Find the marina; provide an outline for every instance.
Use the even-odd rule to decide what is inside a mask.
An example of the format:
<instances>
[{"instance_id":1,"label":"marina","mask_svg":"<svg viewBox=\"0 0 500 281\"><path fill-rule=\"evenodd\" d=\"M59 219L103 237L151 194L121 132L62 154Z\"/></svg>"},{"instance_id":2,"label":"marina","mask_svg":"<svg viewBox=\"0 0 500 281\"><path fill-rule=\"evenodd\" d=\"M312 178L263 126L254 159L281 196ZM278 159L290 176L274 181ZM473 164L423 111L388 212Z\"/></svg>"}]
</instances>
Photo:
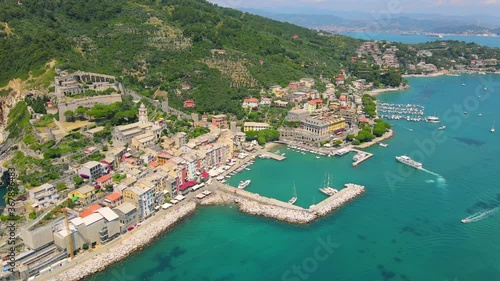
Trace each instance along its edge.
<instances>
[{"instance_id":1,"label":"marina","mask_svg":"<svg viewBox=\"0 0 500 281\"><path fill-rule=\"evenodd\" d=\"M390 120L404 120L412 122L417 122L424 121L425 107L421 105L415 104L402 104L378 102L377 105L377 110L381 117Z\"/></svg>"}]
</instances>

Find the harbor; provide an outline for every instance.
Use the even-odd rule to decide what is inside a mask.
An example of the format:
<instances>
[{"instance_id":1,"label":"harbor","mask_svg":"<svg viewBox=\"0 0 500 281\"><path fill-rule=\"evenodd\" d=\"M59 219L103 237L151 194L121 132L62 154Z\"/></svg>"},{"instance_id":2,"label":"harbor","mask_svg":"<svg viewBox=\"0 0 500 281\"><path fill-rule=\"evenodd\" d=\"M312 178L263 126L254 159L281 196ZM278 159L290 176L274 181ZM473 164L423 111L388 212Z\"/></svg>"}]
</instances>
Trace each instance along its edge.
<instances>
[{"instance_id":1,"label":"harbor","mask_svg":"<svg viewBox=\"0 0 500 281\"><path fill-rule=\"evenodd\" d=\"M352 149L350 150L358 153L353 157L353 161L352 165L353 167L357 167L358 165L372 157L373 155L372 153L366 152L360 150L354 149Z\"/></svg>"},{"instance_id":2,"label":"harbor","mask_svg":"<svg viewBox=\"0 0 500 281\"><path fill-rule=\"evenodd\" d=\"M425 121L424 115L425 113L425 107L421 105L415 104L398 104L379 102L377 105L377 111L381 118L384 118L390 120L404 120L412 122L416 122Z\"/></svg>"},{"instance_id":3,"label":"harbor","mask_svg":"<svg viewBox=\"0 0 500 281\"><path fill-rule=\"evenodd\" d=\"M365 187L360 185L352 184L347 184L337 193L328 197L316 205L311 205L308 209L274 199L243 190L238 190L233 187L216 182L215 184L217 190L216 194L201 201L200 205L221 205L236 204L242 212L253 215L266 217L290 223L303 224L309 223L320 217L324 216L337 209L365 192Z\"/></svg>"}]
</instances>

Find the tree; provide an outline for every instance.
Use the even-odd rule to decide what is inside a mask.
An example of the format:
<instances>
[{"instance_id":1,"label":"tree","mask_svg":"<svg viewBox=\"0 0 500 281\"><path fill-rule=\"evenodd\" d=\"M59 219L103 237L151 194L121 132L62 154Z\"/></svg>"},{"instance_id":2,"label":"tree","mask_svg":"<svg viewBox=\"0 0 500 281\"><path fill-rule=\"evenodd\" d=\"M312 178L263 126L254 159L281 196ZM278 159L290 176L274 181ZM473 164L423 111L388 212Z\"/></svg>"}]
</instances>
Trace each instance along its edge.
<instances>
[{"instance_id":1,"label":"tree","mask_svg":"<svg viewBox=\"0 0 500 281\"><path fill-rule=\"evenodd\" d=\"M72 110L68 110L64 112L64 115L66 119L66 121L71 122L75 121L75 114Z\"/></svg>"},{"instance_id":2,"label":"tree","mask_svg":"<svg viewBox=\"0 0 500 281\"><path fill-rule=\"evenodd\" d=\"M344 142L342 140L337 140L334 142L334 146L336 147L338 147Z\"/></svg>"},{"instance_id":3,"label":"tree","mask_svg":"<svg viewBox=\"0 0 500 281\"><path fill-rule=\"evenodd\" d=\"M80 120L84 119L86 114L88 110L85 108L81 106L79 107L75 110L74 115Z\"/></svg>"},{"instance_id":4,"label":"tree","mask_svg":"<svg viewBox=\"0 0 500 281\"><path fill-rule=\"evenodd\" d=\"M76 176L72 178L74 179L73 180L75 184L75 188L76 186L77 188L81 186L84 182L84 181L80 176Z\"/></svg>"},{"instance_id":5,"label":"tree","mask_svg":"<svg viewBox=\"0 0 500 281\"><path fill-rule=\"evenodd\" d=\"M82 246L82 247L84 250L88 250L89 249L89 245L86 243L85 242Z\"/></svg>"},{"instance_id":6,"label":"tree","mask_svg":"<svg viewBox=\"0 0 500 281\"><path fill-rule=\"evenodd\" d=\"M63 191L67 189L67 186L65 182L60 182L58 183L57 183L55 187L58 192L59 192Z\"/></svg>"}]
</instances>

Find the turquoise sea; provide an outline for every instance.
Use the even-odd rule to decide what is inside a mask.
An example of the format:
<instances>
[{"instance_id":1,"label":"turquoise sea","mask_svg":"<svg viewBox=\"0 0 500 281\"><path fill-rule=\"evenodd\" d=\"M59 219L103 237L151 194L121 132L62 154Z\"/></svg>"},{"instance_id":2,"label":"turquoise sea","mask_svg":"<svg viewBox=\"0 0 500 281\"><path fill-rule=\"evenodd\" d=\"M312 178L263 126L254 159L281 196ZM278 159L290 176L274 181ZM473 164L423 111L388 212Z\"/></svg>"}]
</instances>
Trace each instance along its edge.
<instances>
[{"instance_id":1,"label":"turquoise sea","mask_svg":"<svg viewBox=\"0 0 500 281\"><path fill-rule=\"evenodd\" d=\"M386 40L392 42L400 42L410 44L424 43L425 42L440 40L455 40L467 42L473 42L482 45L492 47L500 47L500 37L473 36L451 35L445 35L442 39L435 37L430 37L423 34L419 35L415 34L409 35L403 35L396 33L391 33L359 32L347 32L342 34L348 36L365 40Z\"/></svg>"},{"instance_id":2,"label":"turquoise sea","mask_svg":"<svg viewBox=\"0 0 500 281\"><path fill-rule=\"evenodd\" d=\"M488 211L500 206L500 157L500 132L490 133L494 120L500 125L500 76L486 75L465 75L460 77L414 78L409 80L411 87L407 92L380 94L379 100L395 103L418 103L426 106L427 115L436 113L447 127L445 131L438 131L436 124L393 121L395 136L387 141L388 147L375 146L368 149L375 156L355 168L351 167L352 154L340 158L316 157L310 154L303 155L283 147L277 148L288 157L284 162L258 159L250 169L232 178L229 184L236 185L240 180L253 179L247 190L286 201L292 196L294 183L297 191L299 206L308 206L324 198L318 190L327 172L331 174L334 186L339 187L348 182L366 185L366 193L339 210L309 225L299 226L239 213L236 207L206 207L198 209L195 214L150 246L88 280L184 280L242 281L267 280L365 281L370 280L418 281L471 280L500 281L500 213L487 215L473 223L463 224L459 220L475 213ZM429 172L413 170L396 162L394 156L407 154L422 162Z\"/></svg>"}]
</instances>

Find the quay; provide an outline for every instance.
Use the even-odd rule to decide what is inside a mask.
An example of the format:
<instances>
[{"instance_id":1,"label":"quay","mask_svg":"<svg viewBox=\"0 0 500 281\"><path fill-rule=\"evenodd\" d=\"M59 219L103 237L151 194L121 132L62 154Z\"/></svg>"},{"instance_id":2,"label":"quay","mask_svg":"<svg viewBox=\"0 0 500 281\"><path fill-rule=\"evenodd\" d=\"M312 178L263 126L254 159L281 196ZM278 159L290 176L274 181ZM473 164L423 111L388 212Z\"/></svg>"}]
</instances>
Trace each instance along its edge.
<instances>
[{"instance_id":1,"label":"quay","mask_svg":"<svg viewBox=\"0 0 500 281\"><path fill-rule=\"evenodd\" d=\"M359 150L353 148L353 149L350 150L358 153L357 154L358 159L354 162L353 162L352 166L355 167L359 165L360 164L373 156L373 154L371 153Z\"/></svg>"}]
</instances>

